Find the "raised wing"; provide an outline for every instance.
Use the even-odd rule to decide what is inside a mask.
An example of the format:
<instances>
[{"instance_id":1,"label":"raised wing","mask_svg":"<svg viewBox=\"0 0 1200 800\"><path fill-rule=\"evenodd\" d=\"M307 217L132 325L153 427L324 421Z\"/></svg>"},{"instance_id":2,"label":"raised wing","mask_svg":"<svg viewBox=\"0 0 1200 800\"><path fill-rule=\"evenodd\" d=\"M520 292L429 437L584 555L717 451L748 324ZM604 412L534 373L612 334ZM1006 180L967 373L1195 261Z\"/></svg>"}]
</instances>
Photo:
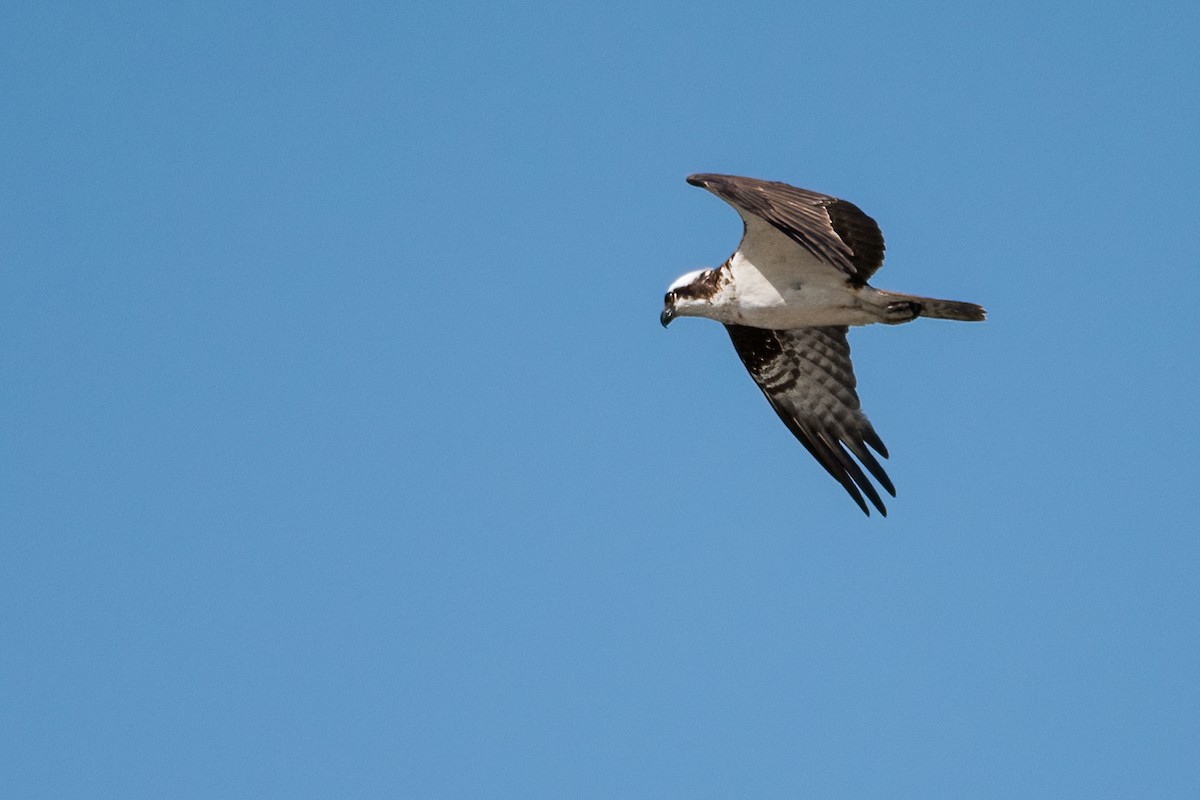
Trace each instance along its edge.
<instances>
[{"instance_id":1,"label":"raised wing","mask_svg":"<svg viewBox=\"0 0 1200 800\"><path fill-rule=\"evenodd\" d=\"M738 211L746 225L745 234L738 250L744 252L771 247L767 241L760 247L752 240L765 237L756 221L763 220L798 244L820 261L843 273L854 283L863 284L882 265L884 258L884 240L876 222L851 202L781 183L727 175L698 174L687 177L688 183L705 188L730 204Z\"/></svg>"},{"instance_id":2,"label":"raised wing","mask_svg":"<svg viewBox=\"0 0 1200 800\"><path fill-rule=\"evenodd\" d=\"M753 378L784 423L816 459L845 489L869 517L870 512L863 493L884 517L887 512L879 494L851 454L868 470L884 490L894 497L895 489L886 473L867 446L883 457L889 457L886 448L861 410L850 355L846 327L814 327L789 330L771 330L733 325L726 325L733 345Z\"/></svg>"}]
</instances>

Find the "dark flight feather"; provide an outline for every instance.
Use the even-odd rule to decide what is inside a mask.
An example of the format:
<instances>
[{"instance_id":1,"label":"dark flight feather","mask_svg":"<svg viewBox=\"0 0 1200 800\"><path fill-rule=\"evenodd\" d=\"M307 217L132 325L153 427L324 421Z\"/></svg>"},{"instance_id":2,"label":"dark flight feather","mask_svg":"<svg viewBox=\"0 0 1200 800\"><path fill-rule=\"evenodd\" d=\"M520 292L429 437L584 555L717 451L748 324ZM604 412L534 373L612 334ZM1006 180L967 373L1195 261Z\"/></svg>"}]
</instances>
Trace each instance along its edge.
<instances>
[{"instance_id":1,"label":"dark flight feather","mask_svg":"<svg viewBox=\"0 0 1200 800\"><path fill-rule=\"evenodd\" d=\"M843 272L856 284L864 284L883 264L885 247L883 236L876 222L853 203L782 183L728 175L697 174L687 177L690 184L707 189L733 206L745 220L747 214L761 218L801 245L818 258Z\"/></svg>"},{"instance_id":2,"label":"dark flight feather","mask_svg":"<svg viewBox=\"0 0 1200 800\"><path fill-rule=\"evenodd\" d=\"M895 489L887 474L868 447L887 459L887 451L860 407L847 338L847 328L839 326L801 328L792 330L771 330L735 325L725 325L736 351L772 407L792 433L869 516L868 500L884 517L888 513L877 490L860 467L859 461L886 492L894 497Z\"/></svg>"}]
</instances>

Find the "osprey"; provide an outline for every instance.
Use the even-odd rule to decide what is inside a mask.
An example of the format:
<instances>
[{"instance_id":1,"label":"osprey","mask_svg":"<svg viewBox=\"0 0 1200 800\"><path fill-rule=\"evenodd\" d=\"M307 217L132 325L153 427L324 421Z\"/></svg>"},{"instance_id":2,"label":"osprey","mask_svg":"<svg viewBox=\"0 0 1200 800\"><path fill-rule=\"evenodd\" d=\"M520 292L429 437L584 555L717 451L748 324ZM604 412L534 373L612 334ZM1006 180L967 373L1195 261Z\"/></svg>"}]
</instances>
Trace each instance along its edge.
<instances>
[{"instance_id":1,"label":"osprey","mask_svg":"<svg viewBox=\"0 0 1200 800\"><path fill-rule=\"evenodd\" d=\"M901 324L921 317L982 322L986 311L976 304L900 294L877 289L866 283L884 262L884 240L876 222L850 202L781 183L727 175L697 174L687 178L688 183L707 189L736 208L744 223L743 237L735 253L718 268L688 272L668 287L660 320L665 328L677 316L707 317L724 324L744 365L784 424L869 516L865 495L884 517L888 511L859 464L894 498L894 485L870 450L887 459L888 451L861 410L847 340L848 326L876 323Z\"/></svg>"}]
</instances>

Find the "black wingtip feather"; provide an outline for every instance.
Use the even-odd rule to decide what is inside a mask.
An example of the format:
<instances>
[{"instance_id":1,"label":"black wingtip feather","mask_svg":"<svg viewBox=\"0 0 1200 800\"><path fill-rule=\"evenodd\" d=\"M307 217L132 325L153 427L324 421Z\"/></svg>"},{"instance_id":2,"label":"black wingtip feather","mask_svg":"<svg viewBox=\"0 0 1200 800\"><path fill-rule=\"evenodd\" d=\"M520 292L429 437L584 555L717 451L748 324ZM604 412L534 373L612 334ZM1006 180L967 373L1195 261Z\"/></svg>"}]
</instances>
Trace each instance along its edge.
<instances>
[{"instance_id":1,"label":"black wingtip feather","mask_svg":"<svg viewBox=\"0 0 1200 800\"><path fill-rule=\"evenodd\" d=\"M837 441L832 441L823 434L813 435L789 416L781 411L771 397L763 393L793 434L830 476L836 480L858 505L865 515L870 516L870 509L864 497L864 493L882 516L887 517L887 509L878 493L857 464ZM882 475L882 479L868 464L868 469L879 479L882 486L894 497L895 489L876 461L875 466ZM869 459L871 454L864 450Z\"/></svg>"},{"instance_id":2,"label":"black wingtip feather","mask_svg":"<svg viewBox=\"0 0 1200 800\"><path fill-rule=\"evenodd\" d=\"M823 433L819 435L823 445L833 456L840 468L841 472L849 478L867 497L877 509L886 516L886 510L878 493L874 486L867 478L860 467L846 451L840 442Z\"/></svg>"},{"instance_id":3,"label":"black wingtip feather","mask_svg":"<svg viewBox=\"0 0 1200 800\"><path fill-rule=\"evenodd\" d=\"M888 450L882 441L873 429L868 427L862 434L864 441L881 456L886 459L889 458Z\"/></svg>"},{"instance_id":4,"label":"black wingtip feather","mask_svg":"<svg viewBox=\"0 0 1200 800\"><path fill-rule=\"evenodd\" d=\"M896 496L895 488L886 472L866 447L859 443L843 440L843 442L879 483L892 497Z\"/></svg>"}]
</instances>

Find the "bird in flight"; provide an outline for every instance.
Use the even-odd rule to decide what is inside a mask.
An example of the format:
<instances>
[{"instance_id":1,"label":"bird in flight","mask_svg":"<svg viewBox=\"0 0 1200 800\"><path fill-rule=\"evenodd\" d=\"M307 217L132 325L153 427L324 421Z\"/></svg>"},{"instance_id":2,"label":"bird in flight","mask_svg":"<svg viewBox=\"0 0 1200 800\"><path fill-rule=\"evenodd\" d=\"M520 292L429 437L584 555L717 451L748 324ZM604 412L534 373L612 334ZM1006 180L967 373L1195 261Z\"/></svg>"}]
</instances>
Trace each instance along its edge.
<instances>
[{"instance_id":1,"label":"bird in flight","mask_svg":"<svg viewBox=\"0 0 1200 800\"><path fill-rule=\"evenodd\" d=\"M871 450L886 459L888 451L860 407L847 338L848 326L876 323L899 324L923 317L964 321L984 321L986 311L976 304L902 294L876 289L866 282L884 263L884 241L877 223L851 202L776 182L713 173L688 176L687 183L707 189L737 209L744 223L744 235L736 251L720 267L687 272L668 287L660 320L665 328L677 316L707 317L724 324L744 365L784 424L869 516L868 500L885 517L886 507L862 467L894 498L896 489Z\"/></svg>"}]
</instances>

